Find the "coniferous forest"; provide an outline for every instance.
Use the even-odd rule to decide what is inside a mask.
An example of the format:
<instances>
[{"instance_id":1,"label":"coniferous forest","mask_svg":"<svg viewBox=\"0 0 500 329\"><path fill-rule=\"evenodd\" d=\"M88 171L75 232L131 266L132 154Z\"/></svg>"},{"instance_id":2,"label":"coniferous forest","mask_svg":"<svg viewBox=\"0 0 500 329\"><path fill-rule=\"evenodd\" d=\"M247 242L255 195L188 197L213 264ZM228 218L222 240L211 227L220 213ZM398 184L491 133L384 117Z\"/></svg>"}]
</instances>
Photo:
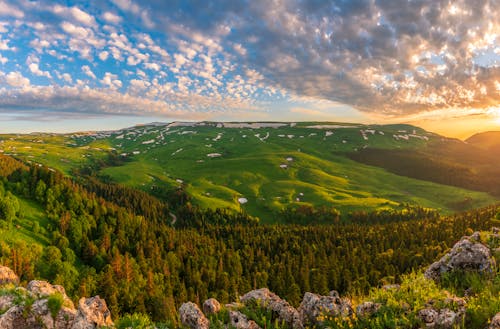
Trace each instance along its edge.
<instances>
[{"instance_id":1,"label":"coniferous forest","mask_svg":"<svg viewBox=\"0 0 500 329\"><path fill-rule=\"evenodd\" d=\"M71 296L89 296L97 294L105 298L114 317L137 312L148 314L155 321L177 323L177 308L185 301L201 302L211 296L225 303L252 289L267 287L297 307L306 290L324 294L333 289L343 294L364 294L372 287L399 282L401 275L428 265L450 248L465 232L490 228L497 211L496 206L444 217L431 210L402 204L399 209L374 212L355 212L341 217L337 209L303 207L289 208L275 214L277 224L265 225L248 215L224 210L205 210L193 206L183 190L161 191L162 199L128 187L105 183L90 177L73 180L52 169L19 161L9 156L0 155L0 215L2 228L20 227L17 221L24 216L20 200L26 200L41 207L48 219L45 225L33 224L32 230L47 237L46 246L33 245L28 241L0 241L0 261L20 275L22 281L41 278L63 285Z\"/></svg>"}]
</instances>

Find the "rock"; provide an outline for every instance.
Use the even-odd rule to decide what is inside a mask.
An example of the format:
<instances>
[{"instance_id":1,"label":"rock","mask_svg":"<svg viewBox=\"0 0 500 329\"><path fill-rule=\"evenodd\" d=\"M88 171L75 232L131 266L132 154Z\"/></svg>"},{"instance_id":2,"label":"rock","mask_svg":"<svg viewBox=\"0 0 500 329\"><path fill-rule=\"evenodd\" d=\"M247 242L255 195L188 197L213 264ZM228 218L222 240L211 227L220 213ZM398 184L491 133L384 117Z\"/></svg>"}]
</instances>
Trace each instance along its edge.
<instances>
[{"instance_id":1,"label":"rock","mask_svg":"<svg viewBox=\"0 0 500 329\"><path fill-rule=\"evenodd\" d=\"M458 270L461 271L491 272L495 265L494 259L492 257L488 247L478 242L474 242L469 238L466 237L455 244L451 250L438 261L432 264L425 272L425 277L429 279L438 280L440 279L442 274Z\"/></svg>"},{"instance_id":2,"label":"rock","mask_svg":"<svg viewBox=\"0 0 500 329\"><path fill-rule=\"evenodd\" d=\"M419 311L418 316L426 325L429 324L433 324L435 323L438 316L438 312L432 308L427 308Z\"/></svg>"},{"instance_id":3,"label":"rock","mask_svg":"<svg viewBox=\"0 0 500 329\"><path fill-rule=\"evenodd\" d=\"M262 288L249 292L240 298L240 299L245 305L253 301L257 302L260 306L267 309L271 311L278 317L279 321L283 321L288 327L295 329L302 329L303 327L301 319L298 311L287 302L275 294L271 292L266 288Z\"/></svg>"},{"instance_id":4,"label":"rock","mask_svg":"<svg viewBox=\"0 0 500 329\"><path fill-rule=\"evenodd\" d=\"M14 296L10 295L2 295L4 296L0 296L0 314L7 310L13 306Z\"/></svg>"},{"instance_id":5,"label":"rock","mask_svg":"<svg viewBox=\"0 0 500 329\"><path fill-rule=\"evenodd\" d=\"M489 326L488 329L500 329L500 312L499 312L492 318Z\"/></svg>"},{"instance_id":6,"label":"rock","mask_svg":"<svg viewBox=\"0 0 500 329\"><path fill-rule=\"evenodd\" d=\"M383 304L368 301L361 304L356 307L356 313L358 317L369 317L378 311L382 305Z\"/></svg>"},{"instance_id":7,"label":"rock","mask_svg":"<svg viewBox=\"0 0 500 329\"><path fill-rule=\"evenodd\" d=\"M261 329L261 328L256 322L252 320L248 320L248 318L243 314L237 311L230 311L229 314L230 321L231 327L238 329Z\"/></svg>"},{"instance_id":8,"label":"rock","mask_svg":"<svg viewBox=\"0 0 500 329\"><path fill-rule=\"evenodd\" d=\"M191 302L188 302L181 305L179 312L182 324L192 329L209 329L209 321L197 305Z\"/></svg>"},{"instance_id":9,"label":"rock","mask_svg":"<svg viewBox=\"0 0 500 329\"><path fill-rule=\"evenodd\" d=\"M205 300L205 302L203 304L203 311L205 314L206 315L214 314L218 313L221 309L221 306L219 302L214 298L212 298Z\"/></svg>"},{"instance_id":10,"label":"rock","mask_svg":"<svg viewBox=\"0 0 500 329\"><path fill-rule=\"evenodd\" d=\"M381 288L386 291L391 290L398 290L402 287L398 284L386 284L388 285L383 285Z\"/></svg>"},{"instance_id":11,"label":"rock","mask_svg":"<svg viewBox=\"0 0 500 329\"><path fill-rule=\"evenodd\" d=\"M35 280L31 280L27 286L27 290L32 293L36 297L41 298L46 297L58 293L62 295L65 304L69 307L74 308L74 304L71 300L66 294L64 287L57 285L53 285L45 281Z\"/></svg>"},{"instance_id":12,"label":"rock","mask_svg":"<svg viewBox=\"0 0 500 329\"><path fill-rule=\"evenodd\" d=\"M323 323L321 319L324 316L338 317L336 316L348 317L353 314L352 306L349 300L333 296L322 296L314 293L306 292L299 308L301 319L304 324L309 323L314 325Z\"/></svg>"},{"instance_id":13,"label":"rock","mask_svg":"<svg viewBox=\"0 0 500 329\"><path fill-rule=\"evenodd\" d=\"M92 329L104 326L112 326L113 323L109 309L107 307L105 300L100 298L99 296L88 298L82 298L79 300L77 313L75 319L72 329Z\"/></svg>"},{"instance_id":14,"label":"rock","mask_svg":"<svg viewBox=\"0 0 500 329\"><path fill-rule=\"evenodd\" d=\"M499 234L500 232L500 228L496 227L492 227L492 232L495 234Z\"/></svg>"},{"instance_id":15,"label":"rock","mask_svg":"<svg viewBox=\"0 0 500 329\"><path fill-rule=\"evenodd\" d=\"M462 323L464 313L460 312L455 312L447 308L438 310L429 307L419 311L418 316L424 323L427 328L432 328L451 329Z\"/></svg>"},{"instance_id":16,"label":"rock","mask_svg":"<svg viewBox=\"0 0 500 329\"><path fill-rule=\"evenodd\" d=\"M14 272L14 271L7 267L0 265L0 285L11 284L17 285L19 282L19 278Z\"/></svg>"}]
</instances>

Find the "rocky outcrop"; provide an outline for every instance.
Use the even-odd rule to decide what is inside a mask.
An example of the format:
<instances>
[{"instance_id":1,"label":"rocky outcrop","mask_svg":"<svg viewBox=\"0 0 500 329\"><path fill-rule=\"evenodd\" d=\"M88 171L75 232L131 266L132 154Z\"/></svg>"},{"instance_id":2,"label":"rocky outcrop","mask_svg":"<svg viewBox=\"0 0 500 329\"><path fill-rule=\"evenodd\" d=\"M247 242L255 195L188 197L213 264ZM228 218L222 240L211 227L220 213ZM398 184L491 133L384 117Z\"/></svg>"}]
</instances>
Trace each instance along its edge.
<instances>
[{"instance_id":1,"label":"rocky outcrop","mask_svg":"<svg viewBox=\"0 0 500 329\"><path fill-rule=\"evenodd\" d=\"M203 304L203 312L207 315L215 314L219 312L221 310L221 306L219 302L214 298L208 298Z\"/></svg>"},{"instance_id":2,"label":"rocky outcrop","mask_svg":"<svg viewBox=\"0 0 500 329\"><path fill-rule=\"evenodd\" d=\"M90 298L81 298L77 309L75 309L73 302L70 300L62 286L54 285L44 281L34 280L28 284L27 289L20 287L10 290L13 293L9 294L9 289L5 290L4 295L0 297L0 328L5 329L16 329L20 328L29 329L51 328L58 329L95 329L105 326L112 327L113 324L110 313L106 305L105 301L98 296ZM62 305L56 307L49 305L49 301L53 298L59 298Z\"/></svg>"},{"instance_id":3,"label":"rocky outcrop","mask_svg":"<svg viewBox=\"0 0 500 329\"><path fill-rule=\"evenodd\" d=\"M0 285L11 284L17 285L19 282L19 278L10 268L0 265Z\"/></svg>"},{"instance_id":4,"label":"rocky outcrop","mask_svg":"<svg viewBox=\"0 0 500 329\"><path fill-rule=\"evenodd\" d=\"M71 300L66 294L64 287L57 285L53 285L45 281L35 280L31 280L27 286L27 290L34 296L38 298L48 297L54 294L60 294L63 298L66 305L71 308L74 308L74 304Z\"/></svg>"},{"instance_id":5,"label":"rocky outcrop","mask_svg":"<svg viewBox=\"0 0 500 329\"><path fill-rule=\"evenodd\" d=\"M241 302L247 304L252 302L256 302L262 307L267 309L271 311L275 314L279 321L283 322L289 327L295 329L302 329L303 327L301 319L298 311L287 302L275 294L271 292L266 288L263 288L255 290L249 292L240 298Z\"/></svg>"},{"instance_id":6,"label":"rocky outcrop","mask_svg":"<svg viewBox=\"0 0 500 329\"><path fill-rule=\"evenodd\" d=\"M107 307L105 300L100 298L99 296L88 298L81 298L78 303L79 305L77 314L72 329L90 329L103 326L110 326L113 324L110 312Z\"/></svg>"},{"instance_id":7,"label":"rocky outcrop","mask_svg":"<svg viewBox=\"0 0 500 329\"><path fill-rule=\"evenodd\" d=\"M499 312L492 318L489 326L488 329L500 329L500 312Z\"/></svg>"},{"instance_id":8,"label":"rocky outcrop","mask_svg":"<svg viewBox=\"0 0 500 329\"><path fill-rule=\"evenodd\" d=\"M453 246L451 250L438 261L432 264L425 272L425 277L429 279L439 280L444 273L456 271L474 271L484 273L491 273L495 266L495 262L491 255L490 249L480 242L480 234L476 232L472 236L463 238Z\"/></svg>"},{"instance_id":9,"label":"rocky outcrop","mask_svg":"<svg viewBox=\"0 0 500 329\"><path fill-rule=\"evenodd\" d=\"M179 312L182 324L192 329L209 329L209 321L200 309L196 304L191 302L188 302L181 305Z\"/></svg>"},{"instance_id":10,"label":"rocky outcrop","mask_svg":"<svg viewBox=\"0 0 500 329\"><path fill-rule=\"evenodd\" d=\"M324 322L323 319L341 316L342 317L350 317L353 313L352 305L348 299L340 298L338 293L336 291L332 291L329 296L322 296L314 293L306 292L299 308L301 319L304 324L320 325Z\"/></svg>"},{"instance_id":11,"label":"rocky outcrop","mask_svg":"<svg viewBox=\"0 0 500 329\"><path fill-rule=\"evenodd\" d=\"M365 302L364 302L356 307L356 315L361 318L364 318L369 317L374 314L381 308L382 304L369 301Z\"/></svg>"},{"instance_id":12,"label":"rocky outcrop","mask_svg":"<svg viewBox=\"0 0 500 329\"><path fill-rule=\"evenodd\" d=\"M245 315L240 312L236 311L230 311L229 314L230 321L231 327L238 329L261 329L261 328L255 321L251 320L248 319Z\"/></svg>"},{"instance_id":13,"label":"rocky outcrop","mask_svg":"<svg viewBox=\"0 0 500 329\"><path fill-rule=\"evenodd\" d=\"M423 322L427 328L431 328L450 329L454 328L461 323L464 315L462 312L456 312L447 308L438 310L430 307L419 311L418 316Z\"/></svg>"}]
</instances>

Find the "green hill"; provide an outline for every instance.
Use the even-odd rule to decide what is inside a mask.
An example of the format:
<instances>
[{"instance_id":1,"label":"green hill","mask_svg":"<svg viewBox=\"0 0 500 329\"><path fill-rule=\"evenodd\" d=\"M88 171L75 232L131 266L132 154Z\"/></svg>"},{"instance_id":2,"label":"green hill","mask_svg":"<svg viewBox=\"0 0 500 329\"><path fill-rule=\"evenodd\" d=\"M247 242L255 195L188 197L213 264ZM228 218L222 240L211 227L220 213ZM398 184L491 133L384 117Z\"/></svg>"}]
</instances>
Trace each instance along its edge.
<instances>
[{"instance_id":1,"label":"green hill","mask_svg":"<svg viewBox=\"0 0 500 329\"><path fill-rule=\"evenodd\" d=\"M83 165L90 166L102 180L123 184L149 192L153 190L171 190L181 187L192 197L192 202L200 207L241 209L268 222L274 221L273 214L287 207L310 206L327 206L337 208L344 215L352 211L381 209L395 207L403 202L438 209L446 213L483 206L495 202L496 199L469 186L453 186L445 181L409 175L396 171L388 172L386 166L372 163L362 164L345 155L376 149L388 152L406 152L412 154L439 144L444 148L457 142L409 125L367 125L305 122L297 123L183 123L177 122L168 124L157 123L114 131L63 135L33 135L1 136L3 151L28 161L39 162L69 174ZM109 161L109 154L114 154L113 161Z\"/></svg>"}]
</instances>

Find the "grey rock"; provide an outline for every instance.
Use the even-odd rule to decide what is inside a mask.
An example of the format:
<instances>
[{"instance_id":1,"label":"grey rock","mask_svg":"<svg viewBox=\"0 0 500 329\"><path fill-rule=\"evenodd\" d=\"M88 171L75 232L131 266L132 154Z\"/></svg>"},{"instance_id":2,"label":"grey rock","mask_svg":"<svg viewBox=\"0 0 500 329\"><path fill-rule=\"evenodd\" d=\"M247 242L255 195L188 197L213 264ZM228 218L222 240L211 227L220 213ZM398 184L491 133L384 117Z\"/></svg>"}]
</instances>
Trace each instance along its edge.
<instances>
[{"instance_id":1,"label":"grey rock","mask_svg":"<svg viewBox=\"0 0 500 329\"><path fill-rule=\"evenodd\" d=\"M19 278L14 272L14 271L7 267L0 265L0 285L10 284L14 284L15 285L19 284Z\"/></svg>"},{"instance_id":2,"label":"grey rock","mask_svg":"<svg viewBox=\"0 0 500 329\"><path fill-rule=\"evenodd\" d=\"M74 308L74 304L71 300L66 294L64 287L57 285L53 285L45 281L33 280L28 283L27 288L29 292L36 297L40 298L47 297L54 294L58 293L62 295L65 304L69 307Z\"/></svg>"},{"instance_id":3,"label":"grey rock","mask_svg":"<svg viewBox=\"0 0 500 329\"><path fill-rule=\"evenodd\" d=\"M455 271L457 270L462 271L469 271L486 272L484 273L492 272L495 266L495 262L491 255L489 248L481 243L472 241L471 239L466 237L455 244L451 250L438 261L429 266L429 267L425 272L425 277L429 279L439 280L444 273Z\"/></svg>"},{"instance_id":4,"label":"grey rock","mask_svg":"<svg viewBox=\"0 0 500 329\"><path fill-rule=\"evenodd\" d=\"M109 309L107 307L105 300L100 298L99 296L88 298L82 298L79 300L77 313L76 314L74 323L71 329L91 329L98 328L104 326L112 326L113 323Z\"/></svg>"},{"instance_id":5,"label":"grey rock","mask_svg":"<svg viewBox=\"0 0 500 329\"><path fill-rule=\"evenodd\" d=\"M197 305L191 302L188 302L181 305L179 312L182 324L192 329L209 329L209 321Z\"/></svg>"},{"instance_id":6,"label":"grey rock","mask_svg":"<svg viewBox=\"0 0 500 329\"><path fill-rule=\"evenodd\" d=\"M390 290L398 290L402 287L398 284L386 284L388 285L384 285L383 284L382 289L387 291Z\"/></svg>"},{"instance_id":7,"label":"grey rock","mask_svg":"<svg viewBox=\"0 0 500 329\"><path fill-rule=\"evenodd\" d=\"M243 314L237 311L230 311L229 314L230 322L231 326L237 329L261 329L261 328L256 322L252 320L248 320L248 318Z\"/></svg>"},{"instance_id":8,"label":"grey rock","mask_svg":"<svg viewBox=\"0 0 500 329\"><path fill-rule=\"evenodd\" d=\"M275 294L271 292L266 288L263 288L255 290L249 292L240 298L241 302L245 304L249 303L253 301L257 302L260 306L267 309L271 311L276 315L279 320L284 322L288 327L295 329L302 329L303 325L298 311L287 302Z\"/></svg>"},{"instance_id":9,"label":"grey rock","mask_svg":"<svg viewBox=\"0 0 500 329\"><path fill-rule=\"evenodd\" d=\"M356 307L356 313L358 317L369 317L374 314L379 310L382 305L382 304L369 301L368 301L361 304Z\"/></svg>"},{"instance_id":10,"label":"grey rock","mask_svg":"<svg viewBox=\"0 0 500 329\"><path fill-rule=\"evenodd\" d=\"M464 315L462 311L456 312L446 308L445 309L437 310L429 307L419 311L418 315L420 319L425 323L426 328L430 328L451 329L455 327L461 323Z\"/></svg>"},{"instance_id":11,"label":"grey rock","mask_svg":"<svg viewBox=\"0 0 500 329\"><path fill-rule=\"evenodd\" d=\"M203 311L205 314L206 315L214 314L218 313L221 309L221 306L219 302L214 298L208 298L203 304Z\"/></svg>"},{"instance_id":12,"label":"grey rock","mask_svg":"<svg viewBox=\"0 0 500 329\"><path fill-rule=\"evenodd\" d=\"M488 329L500 329L500 312L499 312L492 318L489 326Z\"/></svg>"},{"instance_id":13,"label":"grey rock","mask_svg":"<svg viewBox=\"0 0 500 329\"><path fill-rule=\"evenodd\" d=\"M303 323L309 323L313 325L322 324L322 320L323 316L336 317L340 316L343 317L348 317L353 314L353 310L350 301L339 297L329 296L322 296L314 293L306 292L299 308L299 312Z\"/></svg>"}]
</instances>

